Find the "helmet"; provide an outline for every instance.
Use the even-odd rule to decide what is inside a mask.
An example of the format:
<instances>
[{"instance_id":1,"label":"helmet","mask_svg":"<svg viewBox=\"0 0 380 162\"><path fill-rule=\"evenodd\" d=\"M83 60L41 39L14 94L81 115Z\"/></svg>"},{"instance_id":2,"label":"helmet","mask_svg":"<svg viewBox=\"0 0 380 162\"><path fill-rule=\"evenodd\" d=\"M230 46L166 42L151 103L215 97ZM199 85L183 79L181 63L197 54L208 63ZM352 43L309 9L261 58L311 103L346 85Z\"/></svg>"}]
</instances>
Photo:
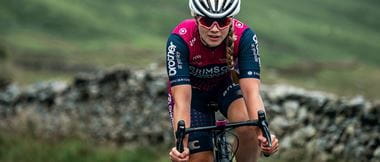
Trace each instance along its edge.
<instances>
[{"instance_id":1,"label":"helmet","mask_svg":"<svg viewBox=\"0 0 380 162\"><path fill-rule=\"evenodd\" d=\"M204 16L212 18L218 18L229 17L234 16L239 13L240 9L240 0L189 0L189 7L191 11L192 16L198 16L196 15Z\"/></svg>"}]
</instances>

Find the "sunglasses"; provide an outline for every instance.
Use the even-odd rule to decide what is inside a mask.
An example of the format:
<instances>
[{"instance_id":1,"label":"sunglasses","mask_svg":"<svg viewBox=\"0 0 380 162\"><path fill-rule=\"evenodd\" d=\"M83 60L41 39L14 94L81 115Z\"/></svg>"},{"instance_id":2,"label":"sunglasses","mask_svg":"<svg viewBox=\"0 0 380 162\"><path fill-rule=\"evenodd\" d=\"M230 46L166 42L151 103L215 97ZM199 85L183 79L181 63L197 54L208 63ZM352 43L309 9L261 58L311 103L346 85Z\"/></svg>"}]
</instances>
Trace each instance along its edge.
<instances>
[{"instance_id":1,"label":"sunglasses","mask_svg":"<svg viewBox=\"0 0 380 162\"><path fill-rule=\"evenodd\" d=\"M215 25L216 25L219 30L222 30L227 28L227 26L228 28L231 21L231 18L227 17L223 18L213 18L205 17L201 17L197 20L199 20L199 24L203 27L209 30Z\"/></svg>"}]
</instances>

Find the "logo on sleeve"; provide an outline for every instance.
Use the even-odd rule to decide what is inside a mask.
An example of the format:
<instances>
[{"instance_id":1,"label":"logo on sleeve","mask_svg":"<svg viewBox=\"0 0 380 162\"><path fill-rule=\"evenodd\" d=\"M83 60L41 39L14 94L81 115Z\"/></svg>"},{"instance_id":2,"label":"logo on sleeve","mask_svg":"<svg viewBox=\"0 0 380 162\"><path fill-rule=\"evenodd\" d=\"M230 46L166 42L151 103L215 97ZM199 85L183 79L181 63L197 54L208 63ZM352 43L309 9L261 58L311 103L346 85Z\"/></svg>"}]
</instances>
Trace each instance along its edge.
<instances>
[{"instance_id":1,"label":"logo on sleeve","mask_svg":"<svg viewBox=\"0 0 380 162\"><path fill-rule=\"evenodd\" d=\"M253 39L253 43L251 45L251 49L253 53L255 62L258 62L260 67L261 67L260 55L259 53L258 42L257 37L255 34L252 39Z\"/></svg>"},{"instance_id":2,"label":"logo on sleeve","mask_svg":"<svg viewBox=\"0 0 380 162\"><path fill-rule=\"evenodd\" d=\"M177 72L175 59L175 55L176 47L173 43L174 42L170 42L170 44L168 48L167 59L168 68L168 72L169 76L174 76Z\"/></svg>"}]
</instances>

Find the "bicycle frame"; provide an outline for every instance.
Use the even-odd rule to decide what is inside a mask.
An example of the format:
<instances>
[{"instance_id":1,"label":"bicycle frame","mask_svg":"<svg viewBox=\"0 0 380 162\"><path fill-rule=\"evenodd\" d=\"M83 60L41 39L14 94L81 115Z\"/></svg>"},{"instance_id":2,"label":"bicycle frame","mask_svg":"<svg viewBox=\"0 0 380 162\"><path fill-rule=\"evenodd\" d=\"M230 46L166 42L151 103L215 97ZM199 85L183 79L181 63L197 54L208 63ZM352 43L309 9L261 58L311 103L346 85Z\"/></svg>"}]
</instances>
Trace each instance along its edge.
<instances>
[{"instance_id":1,"label":"bicycle frame","mask_svg":"<svg viewBox=\"0 0 380 162\"><path fill-rule=\"evenodd\" d=\"M225 132L227 129L240 127L243 126L256 126L260 128L264 136L268 141L270 147L272 144L270 133L266 119L265 112L263 111L258 111L258 120L251 120L247 121L230 123L224 122L217 122L215 126L210 126L190 128L185 128L185 122L182 120L178 121L177 129L176 134L176 147L179 152L183 152L183 139L185 136L187 134L198 131L213 131L213 136L214 144L216 148L214 148L215 162L229 162L233 159L229 159L228 143L226 139ZM270 156L265 154L264 154L266 156Z\"/></svg>"}]
</instances>

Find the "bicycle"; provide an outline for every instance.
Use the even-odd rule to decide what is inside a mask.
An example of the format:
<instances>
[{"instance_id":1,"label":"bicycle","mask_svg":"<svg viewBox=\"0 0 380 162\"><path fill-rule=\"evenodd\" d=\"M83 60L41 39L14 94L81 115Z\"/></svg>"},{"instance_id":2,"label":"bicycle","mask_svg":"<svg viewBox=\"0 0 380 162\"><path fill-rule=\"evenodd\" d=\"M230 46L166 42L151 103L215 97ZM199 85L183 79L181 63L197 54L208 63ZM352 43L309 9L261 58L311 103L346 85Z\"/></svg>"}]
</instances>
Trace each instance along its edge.
<instances>
[{"instance_id":1,"label":"bicycle","mask_svg":"<svg viewBox=\"0 0 380 162\"><path fill-rule=\"evenodd\" d=\"M193 132L200 131L212 131L212 138L214 143L214 147L213 152L214 152L215 162L232 162L238 148L238 145L231 159L231 152L228 148L230 144L228 142L226 136L226 132L232 129L243 126L256 126L260 128L268 142L271 148L272 142L270 133L266 119L265 111L260 110L258 113L258 120L250 120L246 121L229 123L225 120L220 121L216 121L216 125L212 126L199 127L191 128L185 128L185 122L182 120L178 121L177 129L176 133L176 148L181 154L184 150L183 144L183 140L186 134ZM268 157L270 155L264 154L264 156Z\"/></svg>"}]
</instances>

